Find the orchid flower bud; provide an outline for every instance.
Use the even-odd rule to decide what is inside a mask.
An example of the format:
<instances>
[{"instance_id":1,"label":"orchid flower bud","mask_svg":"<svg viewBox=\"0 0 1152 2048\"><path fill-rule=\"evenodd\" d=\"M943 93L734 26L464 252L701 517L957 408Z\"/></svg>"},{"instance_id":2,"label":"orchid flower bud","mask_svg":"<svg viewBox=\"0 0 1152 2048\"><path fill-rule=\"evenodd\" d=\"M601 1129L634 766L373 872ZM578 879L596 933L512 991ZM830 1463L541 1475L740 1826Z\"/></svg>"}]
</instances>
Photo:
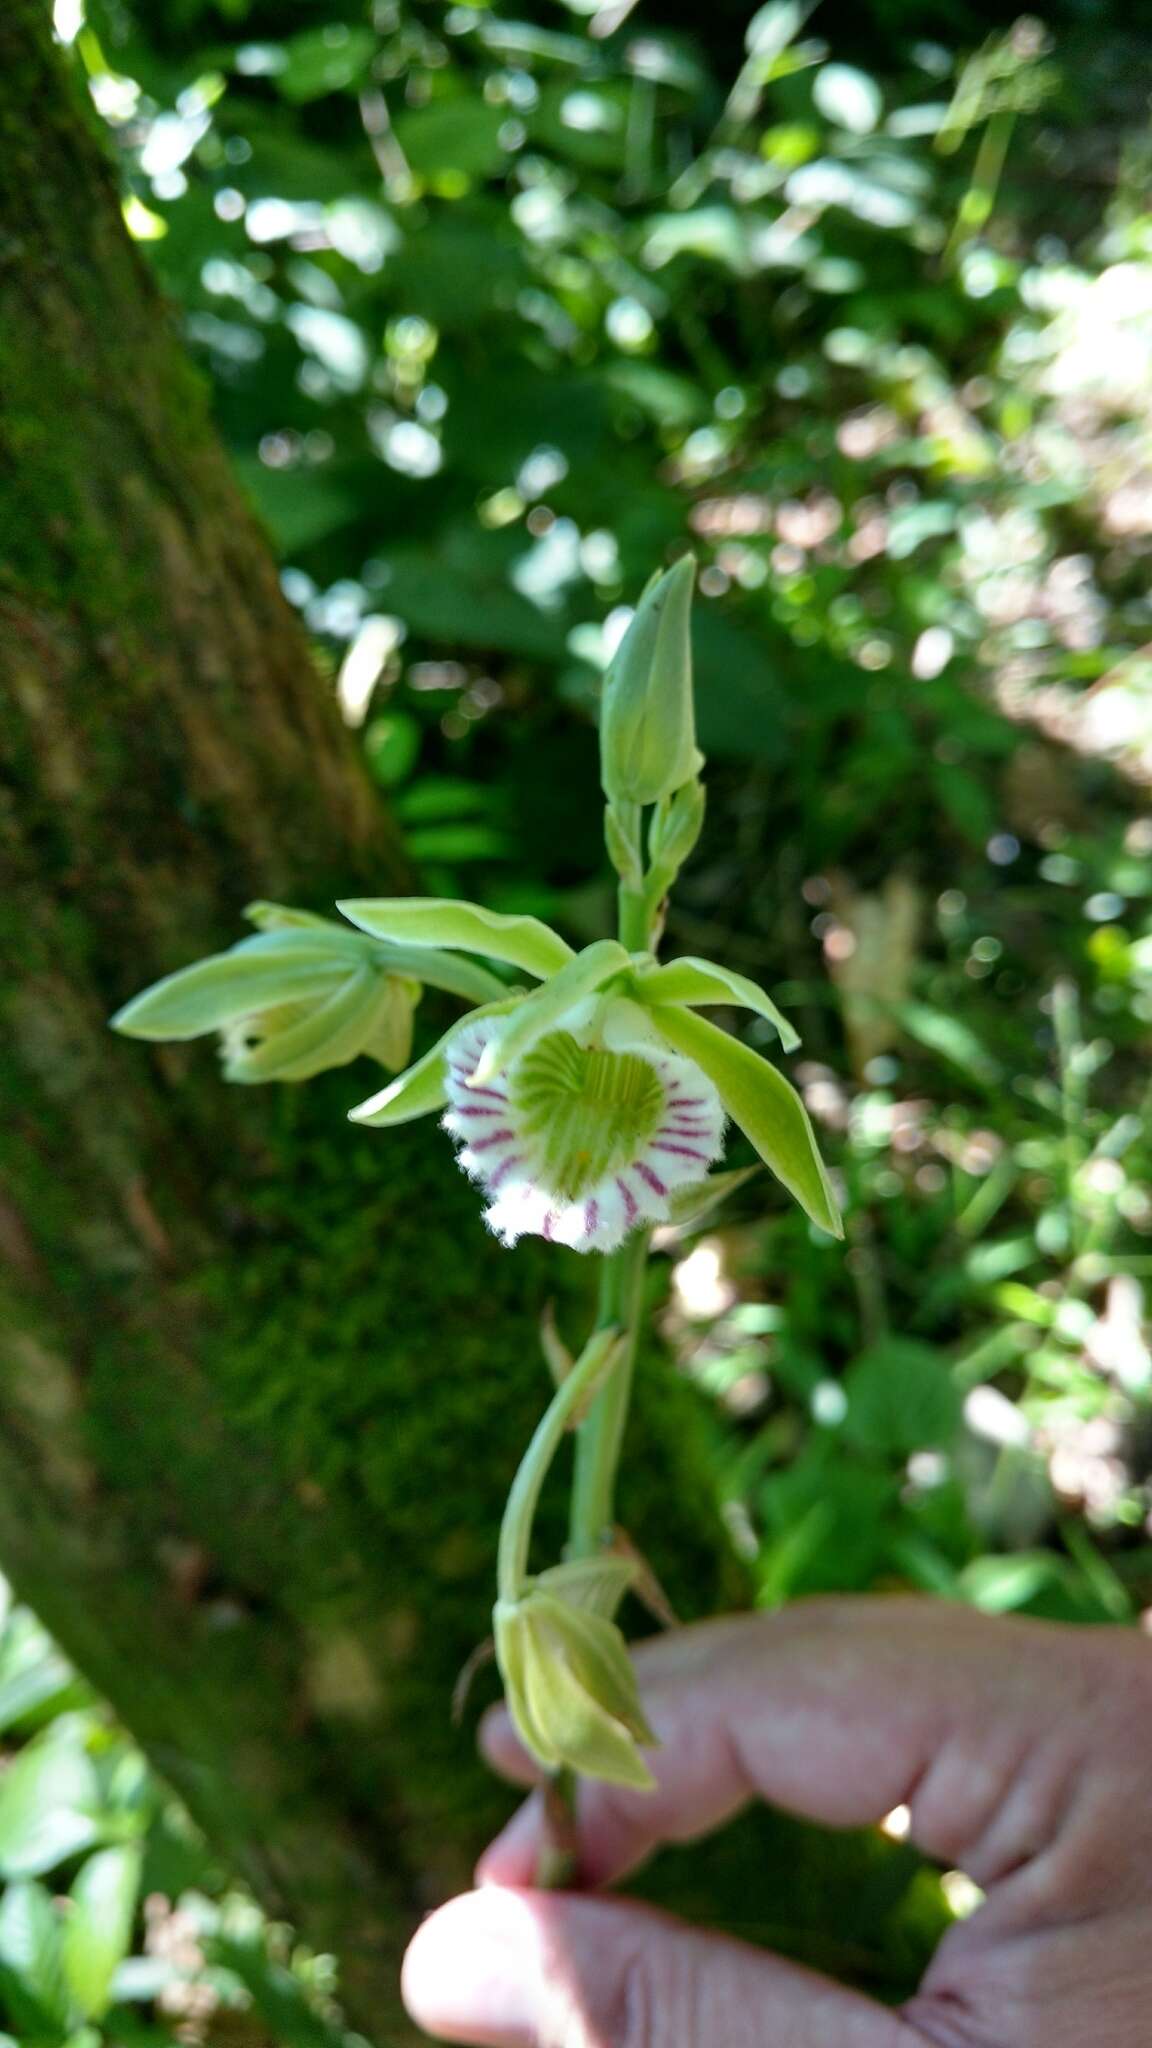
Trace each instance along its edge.
<instances>
[{"instance_id":1,"label":"orchid flower bud","mask_svg":"<svg viewBox=\"0 0 1152 2048\"><path fill-rule=\"evenodd\" d=\"M543 1768L552 1772L563 1767L616 1784L650 1790L654 1781L637 1745L657 1742L641 1708L634 1671L621 1631L601 1608L617 1602L634 1567L624 1560L607 1558L555 1569L531 1581L517 1600L499 1600L494 1610L494 1637L509 1712L522 1742Z\"/></svg>"},{"instance_id":2,"label":"orchid flower bud","mask_svg":"<svg viewBox=\"0 0 1152 2048\"><path fill-rule=\"evenodd\" d=\"M602 786L611 803L651 804L672 794L697 775L704 762L695 744L690 619L695 573L695 559L688 554L648 586L605 675L600 720Z\"/></svg>"}]
</instances>

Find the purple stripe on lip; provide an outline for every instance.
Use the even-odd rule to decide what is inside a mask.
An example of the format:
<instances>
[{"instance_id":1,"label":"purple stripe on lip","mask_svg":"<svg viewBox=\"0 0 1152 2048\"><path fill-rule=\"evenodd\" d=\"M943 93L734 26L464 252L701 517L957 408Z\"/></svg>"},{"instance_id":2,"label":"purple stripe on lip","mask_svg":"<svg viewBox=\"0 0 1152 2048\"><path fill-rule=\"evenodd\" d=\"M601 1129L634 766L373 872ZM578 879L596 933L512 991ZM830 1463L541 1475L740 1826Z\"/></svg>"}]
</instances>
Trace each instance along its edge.
<instances>
[{"instance_id":1,"label":"purple stripe on lip","mask_svg":"<svg viewBox=\"0 0 1152 2048\"><path fill-rule=\"evenodd\" d=\"M486 1151L495 1145L513 1139L514 1133L512 1129L506 1127L488 1134L470 1146L470 1150L475 1153Z\"/></svg>"},{"instance_id":2,"label":"purple stripe on lip","mask_svg":"<svg viewBox=\"0 0 1152 2048\"><path fill-rule=\"evenodd\" d=\"M480 1118L499 1117L502 1112L500 1108L468 1105L469 1106L454 1106L452 1113L458 1116L470 1118Z\"/></svg>"},{"instance_id":3,"label":"purple stripe on lip","mask_svg":"<svg viewBox=\"0 0 1152 2048\"><path fill-rule=\"evenodd\" d=\"M697 1159L708 1164L708 1155L696 1148L662 1139L653 1139L652 1143L653 1149L660 1149L679 1156Z\"/></svg>"},{"instance_id":4,"label":"purple stripe on lip","mask_svg":"<svg viewBox=\"0 0 1152 2048\"><path fill-rule=\"evenodd\" d=\"M687 1098L671 1093L668 1098L670 1104L674 1105L678 1110L707 1107L706 1098Z\"/></svg>"},{"instance_id":5,"label":"purple stripe on lip","mask_svg":"<svg viewBox=\"0 0 1152 2048\"><path fill-rule=\"evenodd\" d=\"M668 1191L666 1185L643 1161L635 1163L634 1169L646 1183L657 1195L662 1197L666 1196Z\"/></svg>"},{"instance_id":6,"label":"purple stripe on lip","mask_svg":"<svg viewBox=\"0 0 1152 2048\"><path fill-rule=\"evenodd\" d=\"M510 1155L501 1162L487 1183L489 1191L495 1191L510 1171L521 1163L521 1155Z\"/></svg>"},{"instance_id":7,"label":"purple stripe on lip","mask_svg":"<svg viewBox=\"0 0 1152 2048\"><path fill-rule=\"evenodd\" d=\"M590 1237L594 1234L598 1226L599 1218L599 1203L593 1199L586 1204L584 1219L585 1234Z\"/></svg>"},{"instance_id":8,"label":"purple stripe on lip","mask_svg":"<svg viewBox=\"0 0 1152 2048\"><path fill-rule=\"evenodd\" d=\"M626 1223L630 1225L635 1222L638 1214L637 1204L633 1194L622 1177L617 1176L615 1184L624 1201Z\"/></svg>"}]
</instances>

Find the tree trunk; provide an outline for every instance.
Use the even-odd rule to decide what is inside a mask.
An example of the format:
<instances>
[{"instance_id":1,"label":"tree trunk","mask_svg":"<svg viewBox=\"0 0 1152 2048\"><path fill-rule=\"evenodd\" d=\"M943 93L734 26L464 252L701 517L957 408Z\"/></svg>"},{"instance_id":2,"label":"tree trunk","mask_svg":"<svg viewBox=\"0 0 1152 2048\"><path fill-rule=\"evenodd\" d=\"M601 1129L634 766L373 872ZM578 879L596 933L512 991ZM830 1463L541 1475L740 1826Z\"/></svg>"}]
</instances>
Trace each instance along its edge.
<instances>
[{"instance_id":1,"label":"tree trunk","mask_svg":"<svg viewBox=\"0 0 1152 2048\"><path fill-rule=\"evenodd\" d=\"M409 2041L395 1998L396 1959L416 1912L459 1882L502 1805L448 1715L452 1679L486 1626L498 1515L513 1466L545 1395L534 1321L545 1288L586 1288L588 1268L569 1254L504 1253L484 1236L476 1202L430 1124L392 1134L358 1133L343 1118L371 1076L338 1074L298 1090L225 1088L205 1047L147 1049L109 1034L107 1013L147 981L239 935L238 910L255 895L326 908L337 893L402 889L402 856L319 679L263 538L238 493L164 306L123 230L112 176L48 35L44 0L7 0L0 22L0 737L0 947L5 963L0 1064L0 1565L139 1738L236 1870L314 1946L339 1955L347 2011L378 2040ZM688 1611L714 1604L730 1568L672 1387L648 1404L647 1453L629 1512Z\"/></svg>"}]
</instances>

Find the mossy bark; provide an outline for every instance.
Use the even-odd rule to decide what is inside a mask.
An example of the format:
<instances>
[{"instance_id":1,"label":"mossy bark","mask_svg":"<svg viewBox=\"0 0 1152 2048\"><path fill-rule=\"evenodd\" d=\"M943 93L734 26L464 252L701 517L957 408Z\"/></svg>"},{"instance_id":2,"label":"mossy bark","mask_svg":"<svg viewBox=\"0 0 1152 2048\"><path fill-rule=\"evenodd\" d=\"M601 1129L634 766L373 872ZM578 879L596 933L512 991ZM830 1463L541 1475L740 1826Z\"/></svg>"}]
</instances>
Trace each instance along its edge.
<instances>
[{"instance_id":1,"label":"mossy bark","mask_svg":"<svg viewBox=\"0 0 1152 2048\"><path fill-rule=\"evenodd\" d=\"M83 107L50 44L44 0L9 0L0 21L0 943L4 964L0 1042L0 1565L121 1714L236 1868L314 1945L338 1953L348 2011L377 2041L409 2041L395 1998L396 1959L416 1912L459 1882L502 1805L447 1712L452 1680L486 1623L499 1506L544 1392L533 1325L545 1289L582 1293L591 1276L573 1255L504 1254L485 1237L474 1200L431 1125L386 1136L353 1131L342 1115L372 1078L344 1073L297 1091L226 1089L205 1047L152 1049L114 1039L108 1012L148 980L238 935L237 911L256 894L325 907L337 892L403 888L403 860L285 604L266 543L238 494L164 306L122 228L116 191ZM662 1384L649 1400L626 1509L687 1612L713 1606L731 1581L683 1391Z\"/></svg>"}]
</instances>

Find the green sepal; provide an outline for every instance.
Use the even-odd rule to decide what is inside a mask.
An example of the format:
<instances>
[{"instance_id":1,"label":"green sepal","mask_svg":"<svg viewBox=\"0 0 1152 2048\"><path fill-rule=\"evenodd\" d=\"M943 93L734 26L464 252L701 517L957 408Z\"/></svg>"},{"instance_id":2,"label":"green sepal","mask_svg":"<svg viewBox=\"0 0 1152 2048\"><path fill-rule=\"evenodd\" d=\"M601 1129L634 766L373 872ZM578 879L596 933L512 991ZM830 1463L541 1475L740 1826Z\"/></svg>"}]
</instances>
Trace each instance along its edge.
<instances>
[{"instance_id":1,"label":"green sepal","mask_svg":"<svg viewBox=\"0 0 1152 2048\"><path fill-rule=\"evenodd\" d=\"M573 949L544 923L530 916L495 912L469 902L444 899L401 898L397 899L356 899L337 903L342 915L364 932L400 945L444 947L476 953L518 967L540 979L556 973L574 958Z\"/></svg>"},{"instance_id":2,"label":"green sepal","mask_svg":"<svg viewBox=\"0 0 1152 2048\"><path fill-rule=\"evenodd\" d=\"M743 975L700 958L684 956L664 965L641 969L637 976L637 992L644 1001L655 1004L676 1004L690 1006L716 1004L735 1004L753 1011L774 1025L785 1052L795 1051L800 1042L799 1035L763 989Z\"/></svg>"},{"instance_id":3,"label":"green sepal","mask_svg":"<svg viewBox=\"0 0 1152 2048\"><path fill-rule=\"evenodd\" d=\"M347 979L349 962L316 945L306 949L285 949L279 938L246 941L228 952L208 957L163 978L126 1003L111 1019L112 1027L127 1036L160 1041L189 1040L276 1005L323 999Z\"/></svg>"},{"instance_id":4,"label":"green sepal","mask_svg":"<svg viewBox=\"0 0 1152 2048\"><path fill-rule=\"evenodd\" d=\"M423 1057L387 1086L349 1111L349 1120L374 1127L399 1125L435 1111L445 1103L444 1069L448 1052L455 1037L469 1025L483 1017L506 1014L526 999L515 994L503 1000L476 1008L457 1021Z\"/></svg>"},{"instance_id":5,"label":"green sepal","mask_svg":"<svg viewBox=\"0 0 1152 2048\"><path fill-rule=\"evenodd\" d=\"M790 1191L814 1222L836 1237L844 1236L840 1215L804 1105L791 1085L762 1057L689 1010L670 1005L651 1012L668 1044L695 1062L713 1082L729 1115L743 1130L767 1166Z\"/></svg>"},{"instance_id":6,"label":"green sepal","mask_svg":"<svg viewBox=\"0 0 1152 2048\"><path fill-rule=\"evenodd\" d=\"M690 619L695 577L695 558L686 554L668 572L654 578L644 591L633 618L606 672L601 702L600 737L602 787L610 801L647 805L670 795L695 777L704 762L695 744Z\"/></svg>"},{"instance_id":7,"label":"green sepal","mask_svg":"<svg viewBox=\"0 0 1152 2048\"><path fill-rule=\"evenodd\" d=\"M375 956L391 975L408 975L416 981L463 998L473 1004L502 1000L509 993L507 984L472 959L430 947L383 945L373 950Z\"/></svg>"},{"instance_id":8,"label":"green sepal","mask_svg":"<svg viewBox=\"0 0 1152 2048\"><path fill-rule=\"evenodd\" d=\"M753 1166L712 1174L702 1182L672 1191L668 1199L670 1225L679 1228L686 1228L702 1221L731 1194L763 1170L759 1164Z\"/></svg>"},{"instance_id":9,"label":"green sepal","mask_svg":"<svg viewBox=\"0 0 1152 2048\"><path fill-rule=\"evenodd\" d=\"M266 900L256 900L245 907L242 915L262 933L287 930L323 931L347 937L347 932L332 920L316 913Z\"/></svg>"},{"instance_id":10,"label":"green sepal","mask_svg":"<svg viewBox=\"0 0 1152 2048\"><path fill-rule=\"evenodd\" d=\"M633 958L616 940L602 940L589 945L529 995L522 998L508 1024L494 1034L483 1051L473 1079L480 1086L559 1025L567 1013L617 975L631 972Z\"/></svg>"}]
</instances>

